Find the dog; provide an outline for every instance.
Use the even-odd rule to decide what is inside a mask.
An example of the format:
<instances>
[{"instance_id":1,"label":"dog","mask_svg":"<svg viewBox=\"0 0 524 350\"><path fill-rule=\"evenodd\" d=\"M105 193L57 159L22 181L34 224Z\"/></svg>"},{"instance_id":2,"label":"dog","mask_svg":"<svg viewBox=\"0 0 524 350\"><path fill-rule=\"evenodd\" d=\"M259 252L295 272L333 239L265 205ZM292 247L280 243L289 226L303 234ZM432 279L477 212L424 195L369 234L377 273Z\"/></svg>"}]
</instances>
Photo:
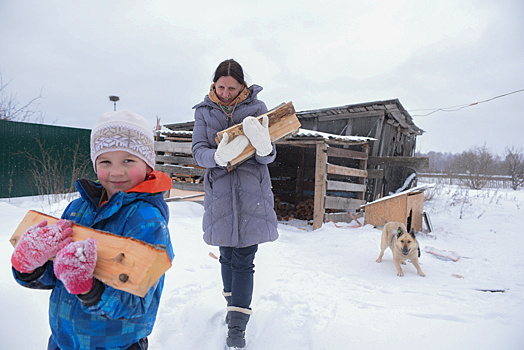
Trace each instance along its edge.
<instances>
[{"instance_id":1,"label":"dog","mask_svg":"<svg viewBox=\"0 0 524 350\"><path fill-rule=\"evenodd\" d=\"M397 276L404 277L400 264L406 265L405 260L410 260L420 276L425 277L425 273L421 269L418 259L420 256L420 248L415 236L415 232L413 229L408 233L404 224L399 222L388 222L384 227L382 231L381 242L381 251L376 261L378 263L382 262L382 258L387 247L391 249L393 257L393 262L397 270Z\"/></svg>"}]
</instances>

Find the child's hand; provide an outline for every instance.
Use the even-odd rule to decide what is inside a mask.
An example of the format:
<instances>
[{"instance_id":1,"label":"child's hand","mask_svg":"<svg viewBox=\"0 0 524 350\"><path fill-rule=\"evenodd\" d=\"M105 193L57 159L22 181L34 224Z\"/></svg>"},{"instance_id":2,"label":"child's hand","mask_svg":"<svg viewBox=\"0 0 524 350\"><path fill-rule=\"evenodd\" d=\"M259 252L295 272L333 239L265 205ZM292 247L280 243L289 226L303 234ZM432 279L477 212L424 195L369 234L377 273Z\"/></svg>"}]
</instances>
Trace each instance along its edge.
<instances>
[{"instance_id":1,"label":"child's hand","mask_svg":"<svg viewBox=\"0 0 524 350\"><path fill-rule=\"evenodd\" d=\"M46 261L55 256L58 251L73 241L71 237L73 233L72 227L73 221L59 219L56 223L47 226L47 221L45 220L36 225L30 227L22 236L16 246L11 258L12 265L18 271L24 273L31 273L37 268L45 264Z\"/></svg>"},{"instance_id":2,"label":"child's hand","mask_svg":"<svg viewBox=\"0 0 524 350\"><path fill-rule=\"evenodd\" d=\"M84 241L78 241L70 244L58 252L54 261L54 271L57 278L61 280L68 291L72 294L82 294L90 291L93 285L93 274L97 259L97 241L91 238Z\"/></svg>"}]
</instances>

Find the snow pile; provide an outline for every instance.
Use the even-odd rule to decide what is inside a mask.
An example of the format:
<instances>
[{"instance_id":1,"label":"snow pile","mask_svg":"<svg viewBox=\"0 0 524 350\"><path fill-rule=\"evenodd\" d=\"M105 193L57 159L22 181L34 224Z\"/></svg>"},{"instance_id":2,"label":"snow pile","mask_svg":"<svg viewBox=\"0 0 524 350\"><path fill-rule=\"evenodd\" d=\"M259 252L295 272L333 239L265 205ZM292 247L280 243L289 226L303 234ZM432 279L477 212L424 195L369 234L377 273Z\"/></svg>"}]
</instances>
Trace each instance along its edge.
<instances>
[{"instance_id":1,"label":"snow pile","mask_svg":"<svg viewBox=\"0 0 524 350\"><path fill-rule=\"evenodd\" d=\"M439 185L431 201L425 202L425 210L430 216L435 231L417 236L421 247L429 246L438 251L454 252L461 257L456 261L444 260L423 251L419 262L427 276L421 278L410 263L403 267L405 277L397 277L390 250L386 250L382 264L375 263L380 250L380 231L368 225L358 228L328 223L314 232L306 222L296 220L279 224L279 241L261 245L256 257L255 289L252 307L254 311L247 330L247 350L286 349L453 349L522 349L524 345L524 263L521 257L524 241L520 220L524 213L524 191L500 190L473 191ZM150 338L151 348L160 350L179 349L209 349L223 350L225 341L225 301L221 295L220 265L209 253L219 255L218 248L206 246L202 240L201 221L203 206L192 202L170 202L170 228L176 256L173 266L167 273L166 286L154 331ZM0 305L2 312L0 334L3 349L30 349L45 348L49 334L47 311L49 292L27 290L17 285L11 276L10 259L12 248L8 240L28 210L37 209L42 205L38 198L18 198L10 200L0 200L0 210L3 226L0 242L0 287L2 294ZM55 215L59 215L56 207L39 209Z\"/></svg>"}]
</instances>

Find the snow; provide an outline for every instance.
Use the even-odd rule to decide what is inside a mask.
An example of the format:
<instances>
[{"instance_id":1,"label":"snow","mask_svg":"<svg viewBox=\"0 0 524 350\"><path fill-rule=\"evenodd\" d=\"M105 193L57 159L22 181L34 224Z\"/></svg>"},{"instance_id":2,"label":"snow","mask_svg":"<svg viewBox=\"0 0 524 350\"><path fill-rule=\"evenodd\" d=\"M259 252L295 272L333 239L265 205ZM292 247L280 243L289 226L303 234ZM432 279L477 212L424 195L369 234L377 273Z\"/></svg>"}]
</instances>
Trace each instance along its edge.
<instances>
[{"instance_id":1,"label":"snow","mask_svg":"<svg viewBox=\"0 0 524 350\"><path fill-rule=\"evenodd\" d=\"M434 231L428 234L418 233L420 247L430 246L442 251L453 251L461 257L456 261L443 260L422 251L420 262L426 277L420 277L410 263L403 267L405 277L397 277L390 250L386 250L382 264L375 261L380 251L380 231L368 225L353 229L354 223L336 225L330 222L314 232L304 221L283 222L279 226L280 238L275 242L261 245L256 256L255 288L252 306L254 312L247 328L247 350L280 349L476 349L524 349L524 262L521 257L524 235L520 222L524 212L524 191L502 190L469 190L438 185L428 191L434 191L434 197L425 203L425 210L431 217ZM171 216L169 225L176 256L173 266L167 273L165 290L150 343L152 349L209 349L223 350L225 339L225 302L222 296L219 262L208 254L220 255L217 248L208 246L202 240L201 222L203 207L197 202L169 202ZM11 275L10 256L13 249L8 240L28 210L35 209L58 217L66 205L65 201L51 206L37 197L0 200L0 213L3 229L0 238L0 288L2 292L0 336L3 349L30 349L45 348L49 334L47 315L49 292L26 289L16 284Z\"/></svg>"}]
</instances>

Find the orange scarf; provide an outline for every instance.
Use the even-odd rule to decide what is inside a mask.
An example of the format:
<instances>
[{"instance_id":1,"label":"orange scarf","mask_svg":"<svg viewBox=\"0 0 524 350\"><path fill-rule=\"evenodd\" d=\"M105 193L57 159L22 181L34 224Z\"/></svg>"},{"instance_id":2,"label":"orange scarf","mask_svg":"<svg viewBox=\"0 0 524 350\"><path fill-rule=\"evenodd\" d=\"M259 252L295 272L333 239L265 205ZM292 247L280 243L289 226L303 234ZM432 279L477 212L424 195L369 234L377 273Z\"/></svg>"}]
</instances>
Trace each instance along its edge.
<instances>
[{"instance_id":1,"label":"orange scarf","mask_svg":"<svg viewBox=\"0 0 524 350\"><path fill-rule=\"evenodd\" d=\"M239 103L245 100L246 100L250 93L250 91L245 85L244 88L235 99L231 100L228 104L224 104L219 98L217 94L216 95L215 83L213 83L210 88L210 91L208 95L210 99L222 108L225 106L235 106Z\"/></svg>"},{"instance_id":2,"label":"orange scarf","mask_svg":"<svg viewBox=\"0 0 524 350\"><path fill-rule=\"evenodd\" d=\"M127 193L157 193L169 190L172 188L172 180L169 176L162 172L158 171L153 171L147 178L146 180L134 187L124 192ZM105 190L104 191L102 197L104 197L103 201L99 205L100 207L106 203L107 203L107 198Z\"/></svg>"},{"instance_id":3,"label":"orange scarf","mask_svg":"<svg viewBox=\"0 0 524 350\"><path fill-rule=\"evenodd\" d=\"M162 172L158 171L153 171L148 177L145 181L139 184L133 188L124 192L129 193L134 192L143 193L156 193L166 191L171 189L172 185L172 180L169 176Z\"/></svg>"}]
</instances>

